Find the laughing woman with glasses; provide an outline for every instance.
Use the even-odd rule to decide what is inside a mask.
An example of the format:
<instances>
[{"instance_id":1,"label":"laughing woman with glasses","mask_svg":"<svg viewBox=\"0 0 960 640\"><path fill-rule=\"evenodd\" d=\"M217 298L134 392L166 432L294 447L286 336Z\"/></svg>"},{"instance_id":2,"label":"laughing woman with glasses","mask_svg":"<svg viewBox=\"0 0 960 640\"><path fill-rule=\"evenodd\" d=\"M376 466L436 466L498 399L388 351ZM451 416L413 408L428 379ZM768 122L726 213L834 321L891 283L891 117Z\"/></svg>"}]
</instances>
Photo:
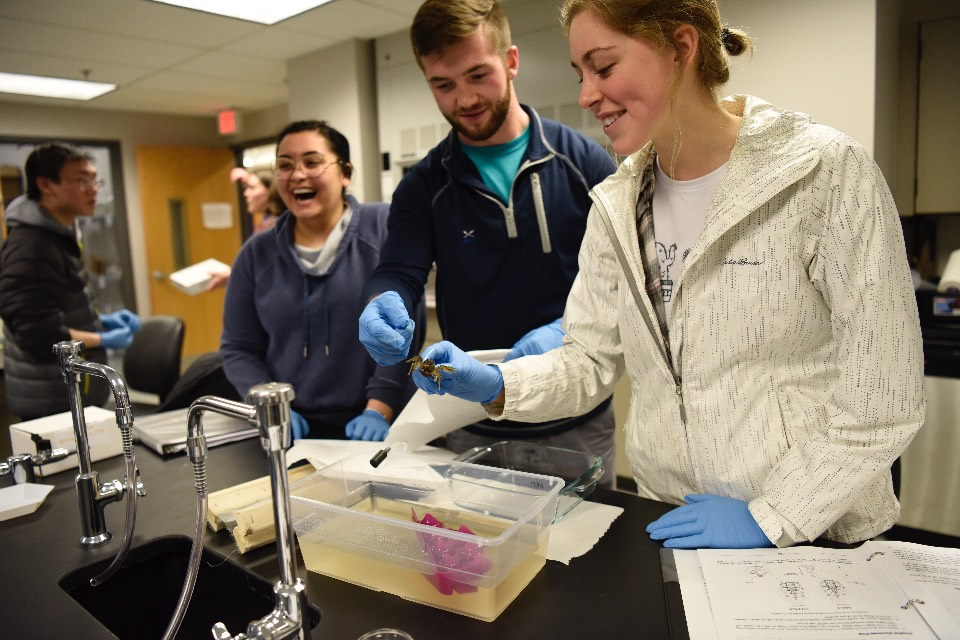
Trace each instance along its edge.
<instances>
[{"instance_id":1,"label":"laughing woman with glasses","mask_svg":"<svg viewBox=\"0 0 960 640\"><path fill-rule=\"evenodd\" d=\"M278 190L287 208L272 229L255 235L242 248L234 264L226 293L221 351L225 373L242 398L253 384L280 380L294 385L294 437L383 440L391 422L413 392L403 365L380 367L368 357L357 337L356 320L363 308L362 287L378 262L387 231L388 204L381 203L361 204L347 192L353 171L348 140L334 128L322 121L297 121L279 133L274 168Z\"/></svg>"}]
</instances>

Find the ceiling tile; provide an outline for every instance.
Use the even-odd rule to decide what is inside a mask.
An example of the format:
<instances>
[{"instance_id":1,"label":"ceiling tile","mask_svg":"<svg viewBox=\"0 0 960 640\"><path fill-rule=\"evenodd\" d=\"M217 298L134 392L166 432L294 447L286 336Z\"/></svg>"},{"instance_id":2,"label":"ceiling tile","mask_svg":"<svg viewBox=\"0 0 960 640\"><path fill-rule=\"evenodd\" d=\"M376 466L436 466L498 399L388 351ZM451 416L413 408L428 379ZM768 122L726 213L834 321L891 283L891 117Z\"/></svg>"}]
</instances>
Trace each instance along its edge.
<instances>
[{"instance_id":1,"label":"ceiling tile","mask_svg":"<svg viewBox=\"0 0 960 640\"><path fill-rule=\"evenodd\" d=\"M280 27L273 28L259 32L241 40L236 41L223 46L221 50L225 52L255 55L277 61L284 61L316 50L325 48L337 43L339 39L300 32L286 30Z\"/></svg>"},{"instance_id":2,"label":"ceiling tile","mask_svg":"<svg viewBox=\"0 0 960 640\"><path fill-rule=\"evenodd\" d=\"M136 80L155 71L151 69L113 62L107 63L88 59L82 56L70 57L47 56L28 53L4 51L0 47L0 71L11 73L75 79L87 79L100 82L109 82L121 85ZM89 75L85 78L81 71L85 69L90 71Z\"/></svg>"},{"instance_id":3,"label":"ceiling tile","mask_svg":"<svg viewBox=\"0 0 960 640\"><path fill-rule=\"evenodd\" d=\"M28 23L7 19L0 19L0 30L4 35L0 44L3 49L52 56L64 56L70 58L81 56L89 60L107 62L123 60L151 68L161 68L189 59L203 50L197 47L153 41L135 37L121 36L104 37L103 33L82 29L48 25L40 29Z\"/></svg>"},{"instance_id":4,"label":"ceiling tile","mask_svg":"<svg viewBox=\"0 0 960 640\"><path fill-rule=\"evenodd\" d=\"M227 106L243 109L260 109L288 102L285 80L287 61L353 38L372 39L407 29L421 0L337 0L270 27L145 0L0 0L0 71L79 79L87 69L91 80L118 83L118 90L87 103L0 94L0 100L30 103L204 115Z\"/></svg>"},{"instance_id":5,"label":"ceiling tile","mask_svg":"<svg viewBox=\"0 0 960 640\"><path fill-rule=\"evenodd\" d=\"M84 0L80 2L65 2L61 0L4 0L0 5L0 17L10 17L45 25L60 26L109 34L136 36L145 39L192 45L218 46L266 28L257 24L144 0Z\"/></svg>"},{"instance_id":6,"label":"ceiling tile","mask_svg":"<svg viewBox=\"0 0 960 640\"><path fill-rule=\"evenodd\" d=\"M190 61L186 66L186 71L202 75L243 80L249 82L282 84L286 75L286 62L266 59L257 55L212 51L200 55Z\"/></svg>"},{"instance_id":7,"label":"ceiling tile","mask_svg":"<svg viewBox=\"0 0 960 640\"><path fill-rule=\"evenodd\" d=\"M284 30L313 33L341 41L351 38L371 38L408 27L410 20L394 10L389 9L386 5L374 6L355 0L337 0L295 18L279 24Z\"/></svg>"}]
</instances>

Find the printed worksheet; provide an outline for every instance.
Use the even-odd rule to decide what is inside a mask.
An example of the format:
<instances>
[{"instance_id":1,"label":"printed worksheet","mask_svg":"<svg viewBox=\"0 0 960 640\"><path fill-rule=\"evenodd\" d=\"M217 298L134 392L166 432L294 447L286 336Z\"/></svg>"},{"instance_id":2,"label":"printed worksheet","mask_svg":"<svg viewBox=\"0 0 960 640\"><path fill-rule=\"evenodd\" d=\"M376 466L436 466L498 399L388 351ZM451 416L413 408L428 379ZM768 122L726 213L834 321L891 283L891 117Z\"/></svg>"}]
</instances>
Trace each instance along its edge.
<instances>
[{"instance_id":1,"label":"printed worksheet","mask_svg":"<svg viewBox=\"0 0 960 640\"><path fill-rule=\"evenodd\" d=\"M927 622L937 633L940 638L960 638L960 549L937 547L905 542L872 541L860 548L869 549L875 561L880 561L901 587L908 592L909 597L918 601L914 604L923 614ZM928 603L937 603L944 606L922 606Z\"/></svg>"},{"instance_id":2,"label":"printed worksheet","mask_svg":"<svg viewBox=\"0 0 960 640\"><path fill-rule=\"evenodd\" d=\"M888 543L876 549L867 543L856 549L831 549L815 547L744 550L699 550L698 555L718 638L785 640L813 638L824 640L902 639L906 638L940 640L960 638L960 625L934 591L952 580L950 575L932 578L927 565L931 557L917 555L923 548L936 555L942 549L917 545L918 549L907 550L903 543ZM917 578L909 576L911 570L930 582L924 590L917 590ZM906 566L894 549L913 560Z\"/></svg>"}]
</instances>

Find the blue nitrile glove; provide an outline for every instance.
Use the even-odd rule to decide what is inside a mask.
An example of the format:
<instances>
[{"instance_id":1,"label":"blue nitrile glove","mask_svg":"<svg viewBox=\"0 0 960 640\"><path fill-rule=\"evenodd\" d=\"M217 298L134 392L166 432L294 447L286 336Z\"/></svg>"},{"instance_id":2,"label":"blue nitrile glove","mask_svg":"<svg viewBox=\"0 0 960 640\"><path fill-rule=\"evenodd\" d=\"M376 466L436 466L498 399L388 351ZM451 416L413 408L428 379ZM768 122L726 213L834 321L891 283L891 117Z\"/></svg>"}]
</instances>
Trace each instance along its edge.
<instances>
[{"instance_id":1,"label":"blue nitrile glove","mask_svg":"<svg viewBox=\"0 0 960 640\"><path fill-rule=\"evenodd\" d=\"M548 324L534 329L528 332L515 343L503 360L505 362L527 355L538 355L561 346L565 334L561 326L563 318L559 318Z\"/></svg>"},{"instance_id":2,"label":"blue nitrile glove","mask_svg":"<svg viewBox=\"0 0 960 640\"><path fill-rule=\"evenodd\" d=\"M439 382L431 378L423 376L418 368L412 374L412 378L417 387L430 394L449 394L474 402L488 403L496 398L504 386L503 377L498 367L482 363L464 352L449 341L442 341L427 348L420 357L433 360L436 366L452 367L454 371L440 370L441 378Z\"/></svg>"},{"instance_id":3,"label":"blue nitrile glove","mask_svg":"<svg viewBox=\"0 0 960 640\"><path fill-rule=\"evenodd\" d=\"M291 424L292 440L298 440L303 439L308 435L310 428L305 418L295 411L291 410Z\"/></svg>"},{"instance_id":4,"label":"blue nitrile glove","mask_svg":"<svg viewBox=\"0 0 960 640\"><path fill-rule=\"evenodd\" d=\"M389 430L389 425L384 416L377 411L372 409L365 409L363 413L353 419L346 425L345 432L346 437L351 440L380 441L384 440Z\"/></svg>"},{"instance_id":5,"label":"blue nitrile glove","mask_svg":"<svg viewBox=\"0 0 960 640\"><path fill-rule=\"evenodd\" d=\"M406 358L410 348L415 325L414 321L411 319L399 294L393 291L388 291L370 301L359 318L359 339L373 359L380 365L391 365L399 363Z\"/></svg>"},{"instance_id":6,"label":"blue nitrile glove","mask_svg":"<svg viewBox=\"0 0 960 640\"><path fill-rule=\"evenodd\" d=\"M100 347L111 349L124 349L132 343L133 339L133 332L129 327L123 326L99 333L101 340Z\"/></svg>"},{"instance_id":7,"label":"blue nitrile glove","mask_svg":"<svg viewBox=\"0 0 960 640\"><path fill-rule=\"evenodd\" d=\"M654 540L665 540L664 546L670 548L688 549L707 548L746 549L773 546L751 514L745 501L709 494L693 494L685 496L686 504L672 510L647 526L646 530Z\"/></svg>"},{"instance_id":8,"label":"blue nitrile glove","mask_svg":"<svg viewBox=\"0 0 960 640\"><path fill-rule=\"evenodd\" d=\"M138 315L126 309L123 309L118 311L99 315L100 319L106 329L115 329L125 327L130 328L132 332L138 331L141 325L141 321Z\"/></svg>"}]
</instances>

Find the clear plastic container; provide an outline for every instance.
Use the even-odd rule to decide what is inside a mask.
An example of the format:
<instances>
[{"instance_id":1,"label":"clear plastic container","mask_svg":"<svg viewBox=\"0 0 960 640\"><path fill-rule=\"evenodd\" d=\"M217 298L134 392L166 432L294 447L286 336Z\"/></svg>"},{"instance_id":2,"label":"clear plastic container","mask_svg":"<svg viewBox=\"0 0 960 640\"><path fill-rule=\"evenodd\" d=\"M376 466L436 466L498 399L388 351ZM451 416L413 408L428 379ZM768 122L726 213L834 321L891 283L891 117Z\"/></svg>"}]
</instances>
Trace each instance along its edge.
<instances>
[{"instance_id":1,"label":"clear plastic container","mask_svg":"<svg viewBox=\"0 0 960 640\"><path fill-rule=\"evenodd\" d=\"M566 483L559 495L556 515L554 521L558 521L584 499L591 495L604 471L602 457L569 449L521 441L503 441L487 446L478 446L457 456L458 461L487 465L513 470L560 477Z\"/></svg>"},{"instance_id":2,"label":"clear plastic container","mask_svg":"<svg viewBox=\"0 0 960 640\"><path fill-rule=\"evenodd\" d=\"M427 460L419 456L393 452L375 469L369 462L376 449L360 451L311 474L291 485L291 510L301 552L309 570L414 601L488 621L494 620L544 566L550 528L564 482L561 478L456 461Z\"/></svg>"}]
</instances>

